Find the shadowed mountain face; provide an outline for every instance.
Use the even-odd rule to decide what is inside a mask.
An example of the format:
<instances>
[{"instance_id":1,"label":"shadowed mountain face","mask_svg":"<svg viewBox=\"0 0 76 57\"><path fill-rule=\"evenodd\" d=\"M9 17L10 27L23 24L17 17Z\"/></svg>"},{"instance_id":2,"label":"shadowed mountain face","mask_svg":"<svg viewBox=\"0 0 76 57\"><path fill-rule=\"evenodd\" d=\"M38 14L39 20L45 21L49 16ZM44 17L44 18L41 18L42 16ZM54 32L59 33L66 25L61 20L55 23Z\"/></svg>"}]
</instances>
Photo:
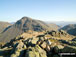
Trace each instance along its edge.
<instances>
[{"instance_id":1,"label":"shadowed mountain face","mask_svg":"<svg viewBox=\"0 0 76 57\"><path fill-rule=\"evenodd\" d=\"M48 25L43 22L38 20L34 20L28 17L24 17L19 20L14 24L4 30L2 34L0 34L0 42L7 42L19 35L23 33L23 32L27 32L28 30L35 31L42 31L51 30L51 29Z\"/></svg>"},{"instance_id":2,"label":"shadowed mountain face","mask_svg":"<svg viewBox=\"0 0 76 57\"><path fill-rule=\"evenodd\" d=\"M66 31L70 34L72 35L76 35L76 24L70 24L66 26L65 26L62 28L60 28Z\"/></svg>"},{"instance_id":3,"label":"shadowed mountain face","mask_svg":"<svg viewBox=\"0 0 76 57\"><path fill-rule=\"evenodd\" d=\"M34 20L30 18L26 17L23 17L23 18L15 23L15 27L19 28L20 29L23 31L31 30L34 31L41 31L46 30L50 30L49 26L43 22L38 20Z\"/></svg>"},{"instance_id":4,"label":"shadowed mountain face","mask_svg":"<svg viewBox=\"0 0 76 57\"><path fill-rule=\"evenodd\" d=\"M0 22L0 33L7 27L11 25L10 23L6 22Z\"/></svg>"}]
</instances>

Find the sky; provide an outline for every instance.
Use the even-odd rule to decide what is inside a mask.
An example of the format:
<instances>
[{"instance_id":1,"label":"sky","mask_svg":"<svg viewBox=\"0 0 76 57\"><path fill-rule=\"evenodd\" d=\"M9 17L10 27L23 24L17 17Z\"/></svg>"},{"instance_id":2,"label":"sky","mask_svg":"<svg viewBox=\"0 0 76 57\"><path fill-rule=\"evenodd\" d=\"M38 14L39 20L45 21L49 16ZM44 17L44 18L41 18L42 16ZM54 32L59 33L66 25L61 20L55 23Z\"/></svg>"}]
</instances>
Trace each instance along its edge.
<instances>
[{"instance_id":1,"label":"sky","mask_svg":"<svg viewBox=\"0 0 76 57\"><path fill-rule=\"evenodd\" d=\"M24 16L30 17L34 19L45 21L68 21L68 22L72 21L76 21L76 0L0 0L0 21L15 22L20 19Z\"/></svg>"}]
</instances>

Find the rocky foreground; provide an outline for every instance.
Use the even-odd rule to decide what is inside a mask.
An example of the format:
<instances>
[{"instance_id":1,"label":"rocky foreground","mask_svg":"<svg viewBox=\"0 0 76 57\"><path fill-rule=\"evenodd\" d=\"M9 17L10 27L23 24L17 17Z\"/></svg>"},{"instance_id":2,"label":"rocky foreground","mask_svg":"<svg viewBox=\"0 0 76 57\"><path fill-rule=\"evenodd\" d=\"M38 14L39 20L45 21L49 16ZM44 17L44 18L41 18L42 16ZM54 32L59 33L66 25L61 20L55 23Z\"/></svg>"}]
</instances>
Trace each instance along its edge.
<instances>
[{"instance_id":1,"label":"rocky foreground","mask_svg":"<svg viewBox=\"0 0 76 57\"><path fill-rule=\"evenodd\" d=\"M55 32L57 31L43 32L30 32L24 33L11 40L11 41L5 44L2 44L1 42L0 47L0 57L65 57L61 55L61 53L65 52L69 52L73 53L71 52L75 53L76 51L76 42L75 38L72 38L75 36L71 36L65 32L61 30L62 31Z\"/></svg>"}]
</instances>

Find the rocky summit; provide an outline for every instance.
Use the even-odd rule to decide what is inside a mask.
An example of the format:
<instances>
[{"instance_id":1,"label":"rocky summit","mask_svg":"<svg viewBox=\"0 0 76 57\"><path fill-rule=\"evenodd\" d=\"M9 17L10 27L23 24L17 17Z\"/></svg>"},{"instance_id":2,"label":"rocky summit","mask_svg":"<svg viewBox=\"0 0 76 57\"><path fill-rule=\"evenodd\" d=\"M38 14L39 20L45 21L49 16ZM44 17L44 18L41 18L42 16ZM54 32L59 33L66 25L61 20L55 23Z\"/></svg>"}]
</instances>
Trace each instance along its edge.
<instances>
[{"instance_id":1,"label":"rocky summit","mask_svg":"<svg viewBox=\"0 0 76 57\"><path fill-rule=\"evenodd\" d=\"M0 43L0 57L66 57L60 54L63 52L63 53L66 52L74 52L72 53L76 52L76 45L73 44L76 44L76 43L72 41L75 41L73 37L75 36L70 36L69 34L62 30L59 31L50 31L42 32L30 31L26 33L26 32L20 35L19 35L13 39L11 41L4 44ZM64 39L67 38L66 40Z\"/></svg>"}]
</instances>

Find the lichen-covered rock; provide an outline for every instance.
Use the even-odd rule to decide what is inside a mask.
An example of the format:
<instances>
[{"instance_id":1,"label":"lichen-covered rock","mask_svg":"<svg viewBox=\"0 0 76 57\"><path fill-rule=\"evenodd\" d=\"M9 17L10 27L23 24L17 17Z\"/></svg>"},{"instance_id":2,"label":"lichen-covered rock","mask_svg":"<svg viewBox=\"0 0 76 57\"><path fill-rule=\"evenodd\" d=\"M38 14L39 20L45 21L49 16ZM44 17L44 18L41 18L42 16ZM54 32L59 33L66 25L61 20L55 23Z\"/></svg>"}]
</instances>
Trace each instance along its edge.
<instances>
[{"instance_id":1,"label":"lichen-covered rock","mask_svg":"<svg viewBox=\"0 0 76 57\"><path fill-rule=\"evenodd\" d=\"M29 32L29 35L28 33L24 33L21 37L21 35L17 37L14 39L12 39L9 43L5 43L7 44L3 46L0 50L0 56L11 57L55 57L59 56L58 53L60 52L64 52L62 53L67 52L76 52L76 50L75 43L76 45L75 39L71 41L68 41L64 39L63 41L62 37L65 38L63 37L67 38L69 37L66 37L67 33L63 31L50 31L48 32L46 33L48 34L44 34L39 32L36 34L37 33L33 34ZM63 44L67 44L67 47L66 45L65 45ZM75 48L73 48L74 45ZM11 50L8 49L11 48ZM70 43L70 46L68 46L69 45ZM0 46L2 46L1 44ZM73 47L70 47L71 46Z\"/></svg>"},{"instance_id":2,"label":"lichen-covered rock","mask_svg":"<svg viewBox=\"0 0 76 57\"><path fill-rule=\"evenodd\" d=\"M4 57L5 56L0 56L0 57Z\"/></svg>"},{"instance_id":3,"label":"lichen-covered rock","mask_svg":"<svg viewBox=\"0 0 76 57\"><path fill-rule=\"evenodd\" d=\"M24 45L24 43L23 42L19 42L16 48L19 49L21 49Z\"/></svg>"},{"instance_id":4,"label":"lichen-covered rock","mask_svg":"<svg viewBox=\"0 0 76 57\"><path fill-rule=\"evenodd\" d=\"M47 45L46 41L45 43L44 41L41 45L42 48L45 49Z\"/></svg>"},{"instance_id":5,"label":"lichen-covered rock","mask_svg":"<svg viewBox=\"0 0 76 57\"><path fill-rule=\"evenodd\" d=\"M36 38L33 38L31 41L32 44L37 44L37 41L40 39Z\"/></svg>"},{"instance_id":6,"label":"lichen-covered rock","mask_svg":"<svg viewBox=\"0 0 76 57\"><path fill-rule=\"evenodd\" d=\"M18 57L14 54L13 54L9 57Z\"/></svg>"},{"instance_id":7,"label":"lichen-covered rock","mask_svg":"<svg viewBox=\"0 0 76 57\"><path fill-rule=\"evenodd\" d=\"M57 46L59 49L63 49L65 47L61 45L57 45Z\"/></svg>"},{"instance_id":8,"label":"lichen-covered rock","mask_svg":"<svg viewBox=\"0 0 76 57\"><path fill-rule=\"evenodd\" d=\"M26 49L26 45L22 42L18 42L20 43L16 43L12 51L10 52L12 53L10 57L22 57L24 53L24 49Z\"/></svg>"},{"instance_id":9,"label":"lichen-covered rock","mask_svg":"<svg viewBox=\"0 0 76 57\"><path fill-rule=\"evenodd\" d=\"M25 55L25 57L47 57L46 52L41 48L37 45L34 47L32 47L28 49Z\"/></svg>"}]
</instances>

